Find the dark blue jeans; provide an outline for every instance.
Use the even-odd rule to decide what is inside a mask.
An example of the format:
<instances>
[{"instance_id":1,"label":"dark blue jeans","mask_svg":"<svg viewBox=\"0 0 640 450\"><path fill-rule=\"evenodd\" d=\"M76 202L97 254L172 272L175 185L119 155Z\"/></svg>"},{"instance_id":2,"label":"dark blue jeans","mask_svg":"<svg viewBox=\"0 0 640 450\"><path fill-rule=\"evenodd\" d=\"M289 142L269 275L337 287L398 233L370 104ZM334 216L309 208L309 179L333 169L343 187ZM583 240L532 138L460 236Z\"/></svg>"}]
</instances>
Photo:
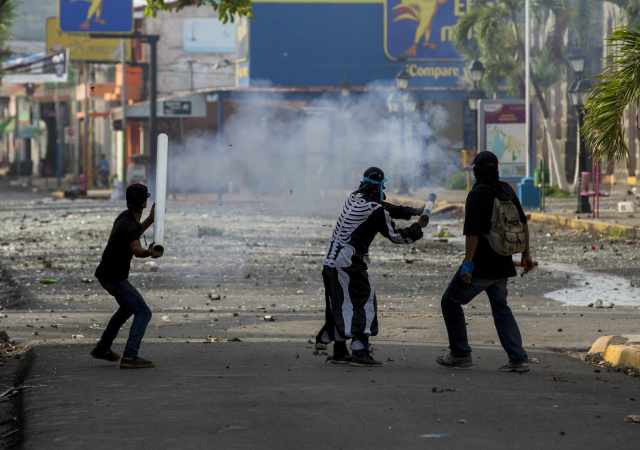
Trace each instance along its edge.
<instances>
[{"instance_id":1,"label":"dark blue jeans","mask_svg":"<svg viewBox=\"0 0 640 450\"><path fill-rule=\"evenodd\" d=\"M128 280L99 280L100 283L108 293L114 297L120 307L114 314L110 320L100 340L97 345L97 348L103 350L109 350L120 329L131 316L134 316L129 335L123 355L126 358L133 358L137 357L140 345L148 324L152 315L151 311L145 302L141 294L130 284Z\"/></svg>"},{"instance_id":2,"label":"dark blue jeans","mask_svg":"<svg viewBox=\"0 0 640 450\"><path fill-rule=\"evenodd\" d=\"M523 348L520 330L511 310L507 303L507 279L491 280L473 279L471 284L464 283L456 273L442 297L441 307L449 339L450 348L452 356L465 356L470 354L471 350L468 341L464 312L462 306L467 304L482 292L486 292L489 298L491 308L495 326L501 343L510 360L514 362L524 362L528 360L527 354Z\"/></svg>"}]
</instances>

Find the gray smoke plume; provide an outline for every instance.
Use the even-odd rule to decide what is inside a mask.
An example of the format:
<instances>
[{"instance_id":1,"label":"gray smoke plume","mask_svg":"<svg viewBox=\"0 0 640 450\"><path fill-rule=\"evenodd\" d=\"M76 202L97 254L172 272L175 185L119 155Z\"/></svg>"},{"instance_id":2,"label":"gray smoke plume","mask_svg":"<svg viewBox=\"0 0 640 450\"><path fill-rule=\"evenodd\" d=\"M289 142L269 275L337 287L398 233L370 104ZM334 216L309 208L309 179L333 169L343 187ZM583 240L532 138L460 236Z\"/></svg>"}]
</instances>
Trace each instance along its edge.
<instances>
[{"instance_id":1,"label":"gray smoke plume","mask_svg":"<svg viewBox=\"0 0 640 450\"><path fill-rule=\"evenodd\" d=\"M363 171L370 166L381 166L390 180L390 192L404 187L439 186L457 169L458 156L449 142L438 137L438 132L448 120L447 113L441 106L427 107L422 111L402 115L389 113L386 106L390 90L373 89L366 93L340 98L321 98L302 108L286 107L287 100L272 96L258 96L242 103L226 121L223 135L188 135L182 144L170 143L170 192L225 192L231 184L235 189L246 189L259 194L287 194L295 198L298 205L312 205L324 191L352 189L357 186Z\"/></svg>"}]
</instances>

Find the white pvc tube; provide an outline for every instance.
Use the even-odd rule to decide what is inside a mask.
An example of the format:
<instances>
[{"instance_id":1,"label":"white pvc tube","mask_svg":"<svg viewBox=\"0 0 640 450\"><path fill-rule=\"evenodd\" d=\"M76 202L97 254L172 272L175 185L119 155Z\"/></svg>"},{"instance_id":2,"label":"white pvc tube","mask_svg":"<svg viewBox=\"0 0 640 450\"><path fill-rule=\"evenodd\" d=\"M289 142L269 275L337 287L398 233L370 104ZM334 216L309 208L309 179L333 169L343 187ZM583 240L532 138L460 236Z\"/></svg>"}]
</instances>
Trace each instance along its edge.
<instances>
[{"instance_id":1,"label":"white pvc tube","mask_svg":"<svg viewBox=\"0 0 640 450\"><path fill-rule=\"evenodd\" d=\"M157 157L156 166L155 195L155 209L154 232L154 243L164 251L164 242L165 220L166 207L167 185L168 155L168 135L163 133L158 135Z\"/></svg>"}]
</instances>

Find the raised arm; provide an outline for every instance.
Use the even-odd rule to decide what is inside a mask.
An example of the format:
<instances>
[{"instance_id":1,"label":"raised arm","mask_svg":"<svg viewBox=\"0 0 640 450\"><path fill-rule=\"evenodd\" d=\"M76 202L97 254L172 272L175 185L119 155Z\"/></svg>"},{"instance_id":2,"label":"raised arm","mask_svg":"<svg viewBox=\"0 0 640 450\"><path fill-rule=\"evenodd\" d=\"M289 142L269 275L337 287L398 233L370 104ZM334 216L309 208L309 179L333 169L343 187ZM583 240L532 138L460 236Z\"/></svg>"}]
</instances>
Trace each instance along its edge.
<instances>
[{"instance_id":1,"label":"raised arm","mask_svg":"<svg viewBox=\"0 0 640 450\"><path fill-rule=\"evenodd\" d=\"M389 212L391 218L394 219L408 220L412 217L421 215L423 210L418 208L414 208L406 206L396 205L390 203L386 202L382 202L382 205L385 210Z\"/></svg>"},{"instance_id":2,"label":"raised arm","mask_svg":"<svg viewBox=\"0 0 640 450\"><path fill-rule=\"evenodd\" d=\"M154 222L155 216L155 203L154 203L151 208L149 215L141 224L143 228L143 232L147 230Z\"/></svg>"},{"instance_id":3,"label":"raised arm","mask_svg":"<svg viewBox=\"0 0 640 450\"><path fill-rule=\"evenodd\" d=\"M380 208L373 213L376 214L376 221L378 224L378 230L381 234L392 242L398 244L409 244L415 242L423 237L422 228L417 222L406 228L397 228L391 217L390 213L383 208Z\"/></svg>"}]
</instances>

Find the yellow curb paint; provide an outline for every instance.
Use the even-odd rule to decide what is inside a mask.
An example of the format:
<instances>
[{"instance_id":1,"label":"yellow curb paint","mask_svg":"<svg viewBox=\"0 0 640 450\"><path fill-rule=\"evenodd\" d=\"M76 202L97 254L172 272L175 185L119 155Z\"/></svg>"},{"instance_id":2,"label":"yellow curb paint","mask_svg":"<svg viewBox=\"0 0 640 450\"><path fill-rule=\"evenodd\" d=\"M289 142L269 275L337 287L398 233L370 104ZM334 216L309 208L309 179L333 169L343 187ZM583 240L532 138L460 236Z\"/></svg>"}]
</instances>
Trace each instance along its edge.
<instances>
[{"instance_id":1,"label":"yellow curb paint","mask_svg":"<svg viewBox=\"0 0 640 450\"><path fill-rule=\"evenodd\" d=\"M603 359L613 367L626 368L631 368L640 370L640 346L636 345L609 345L603 355Z\"/></svg>"},{"instance_id":2,"label":"yellow curb paint","mask_svg":"<svg viewBox=\"0 0 640 450\"><path fill-rule=\"evenodd\" d=\"M621 356L621 367L629 368L640 369L640 346L630 346L625 346Z\"/></svg>"},{"instance_id":3,"label":"yellow curb paint","mask_svg":"<svg viewBox=\"0 0 640 450\"><path fill-rule=\"evenodd\" d=\"M610 345L617 345L626 344L628 340L627 337L619 336L613 336L602 336L597 339L593 344L590 349L588 353L593 355L594 354L604 354L607 349Z\"/></svg>"},{"instance_id":4,"label":"yellow curb paint","mask_svg":"<svg viewBox=\"0 0 640 450\"><path fill-rule=\"evenodd\" d=\"M614 367L619 367L623 351L625 347L624 345L612 345L607 347L607 348L603 355L603 359Z\"/></svg>"},{"instance_id":5,"label":"yellow curb paint","mask_svg":"<svg viewBox=\"0 0 640 450\"><path fill-rule=\"evenodd\" d=\"M627 238L636 238L640 233L638 228L631 226L611 223L594 220L587 220L579 219L552 214L535 212L530 212L529 217L532 222L552 224L571 229L614 235Z\"/></svg>"}]
</instances>

